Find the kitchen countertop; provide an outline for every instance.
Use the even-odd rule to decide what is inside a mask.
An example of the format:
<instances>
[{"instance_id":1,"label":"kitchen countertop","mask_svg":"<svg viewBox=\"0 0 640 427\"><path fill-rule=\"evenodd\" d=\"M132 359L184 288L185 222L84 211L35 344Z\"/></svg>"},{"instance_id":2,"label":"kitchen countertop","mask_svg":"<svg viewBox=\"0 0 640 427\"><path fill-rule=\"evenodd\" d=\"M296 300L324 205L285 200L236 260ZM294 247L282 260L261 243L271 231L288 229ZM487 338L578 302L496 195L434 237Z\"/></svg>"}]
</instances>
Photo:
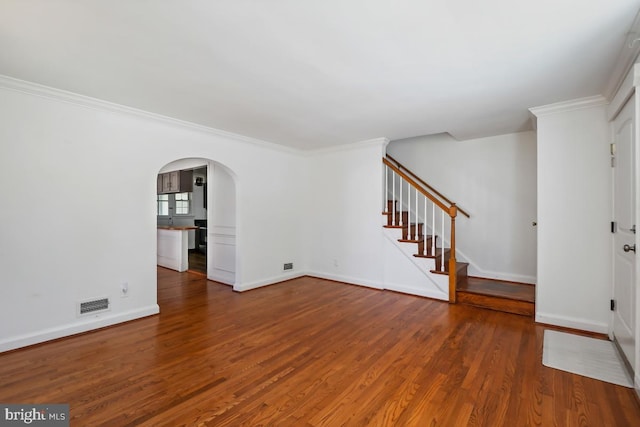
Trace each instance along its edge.
<instances>
[{"instance_id":1,"label":"kitchen countertop","mask_svg":"<svg viewBox=\"0 0 640 427\"><path fill-rule=\"evenodd\" d=\"M194 230L199 228L200 227L192 226L157 226L157 229L166 230Z\"/></svg>"}]
</instances>

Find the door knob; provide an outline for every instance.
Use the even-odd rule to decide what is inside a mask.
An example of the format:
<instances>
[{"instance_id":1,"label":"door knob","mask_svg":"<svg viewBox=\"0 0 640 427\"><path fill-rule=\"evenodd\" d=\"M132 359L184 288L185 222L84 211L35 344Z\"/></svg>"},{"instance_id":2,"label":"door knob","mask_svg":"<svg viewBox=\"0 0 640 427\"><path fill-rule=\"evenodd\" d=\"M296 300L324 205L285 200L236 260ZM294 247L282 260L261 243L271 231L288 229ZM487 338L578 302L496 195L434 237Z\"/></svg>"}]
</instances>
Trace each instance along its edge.
<instances>
[{"instance_id":1,"label":"door knob","mask_svg":"<svg viewBox=\"0 0 640 427\"><path fill-rule=\"evenodd\" d=\"M631 246L627 244L626 243L623 247L624 252L628 252L631 251L635 253L636 251L636 246L635 244Z\"/></svg>"}]
</instances>

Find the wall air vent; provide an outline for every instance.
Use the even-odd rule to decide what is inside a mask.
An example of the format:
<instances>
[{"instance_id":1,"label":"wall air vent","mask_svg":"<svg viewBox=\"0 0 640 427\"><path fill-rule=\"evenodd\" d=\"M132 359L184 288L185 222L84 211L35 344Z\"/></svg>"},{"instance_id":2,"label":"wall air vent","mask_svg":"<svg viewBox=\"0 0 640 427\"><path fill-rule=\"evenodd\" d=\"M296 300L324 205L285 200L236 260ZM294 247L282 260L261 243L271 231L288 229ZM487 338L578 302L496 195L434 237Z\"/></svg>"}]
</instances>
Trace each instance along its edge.
<instances>
[{"instance_id":1,"label":"wall air vent","mask_svg":"<svg viewBox=\"0 0 640 427\"><path fill-rule=\"evenodd\" d=\"M78 315L80 316L97 313L99 312L108 311L110 303L108 298L101 298L80 302L78 304Z\"/></svg>"}]
</instances>

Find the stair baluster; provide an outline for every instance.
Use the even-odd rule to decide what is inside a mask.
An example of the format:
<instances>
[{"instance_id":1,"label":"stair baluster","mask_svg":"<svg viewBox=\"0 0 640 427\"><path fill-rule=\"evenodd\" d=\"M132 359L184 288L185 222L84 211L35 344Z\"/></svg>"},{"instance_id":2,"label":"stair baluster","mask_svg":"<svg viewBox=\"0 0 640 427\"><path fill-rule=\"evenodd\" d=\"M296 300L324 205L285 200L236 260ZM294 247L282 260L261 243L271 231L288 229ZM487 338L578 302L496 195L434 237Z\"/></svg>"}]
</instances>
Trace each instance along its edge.
<instances>
[{"instance_id":1,"label":"stair baluster","mask_svg":"<svg viewBox=\"0 0 640 427\"><path fill-rule=\"evenodd\" d=\"M428 220L427 213L428 199L424 197L424 221L425 225L423 228L423 243L422 248L421 255L427 255L427 230Z\"/></svg>"},{"instance_id":2,"label":"stair baluster","mask_svg":"<svg viewBox=\"0 0 640 427\"><path fill-rule=\"evenodd\" d=\"M432 203L432 229L431 227L432 233L431 246L431 250L430 254L433 256L437 255L436 254L435 249L436 242L435 235L435 203Z\"/></svg>"},{"instance_id":3,"label":"stair baluster","mask_svg":"<svg viewBox=\"0 0 640 427\"><path fill-rule=\"evenodd\" d=\"M441 249L441 256L440 271L443 272L445 271L445 266L444 268L445 262L445 257L444 259L445 251L443 246ZM441 236L445 236L445 218L444 211L441 211Z\"/></svg>"},{"instance_id":4,"label":"stair baluster","mask_svg":"<svg viewBox=\"0 0 640 427\"><path fill-rule=\"evenodd\" d=\"M419 210L419 205L418 192L416 188L415 193L415 235L414 239L417 240L421 239L420 238L419 231Z\"/></svg>"},{"instance_id":5,"label":"stair baluster","mask_svg":"<svg viewBox=\"0 0 640 427\"><path fill-rule=\"evenodd\" d=\"M411 215L412 211L411 206L411 186L407 184L407 205L408 217L408 221L406 225L407 229L407 239L411 239L410 234L411 236L411 223L412 225L411 219Z\"/></svg>"},{"instance_id":6,"label":"stair baluster","mask_svg":"<svg viewBox=\"0 0 640 427\"><path fill-rule=\"evenodd\" d=\"M392 223L394 226L397 225L397 213L396 215L397 210L395 205L396 201L395 194L395 177L396 175L394 171L392 171L392 197L393 205L394 209L392 213L393 222Z\"/></svg>"},{"instance_id":7,"label":"stair baluster","mask_svg":"<svg viewBox=\"0 0 640 427\"><path fill-rule=\"evenodd\" d=\"M400 226L404 226L403 222L404 216L402 213L403 211L403 181L404 180L400 179L399 193L400 203Z\"/></svg>"},{"instance_id":8,"label":"stair baluster","mask_svg":"<svg viewBox=\"0 0 640 427\"><path fill-rule=\"evenodd\" d=\"M389 195L388 189L389 179L388 181L389 168L385 168L385 185L383 201L383 212L385 212L388 206L388 193Z\"/></svg>"}]
</instances>

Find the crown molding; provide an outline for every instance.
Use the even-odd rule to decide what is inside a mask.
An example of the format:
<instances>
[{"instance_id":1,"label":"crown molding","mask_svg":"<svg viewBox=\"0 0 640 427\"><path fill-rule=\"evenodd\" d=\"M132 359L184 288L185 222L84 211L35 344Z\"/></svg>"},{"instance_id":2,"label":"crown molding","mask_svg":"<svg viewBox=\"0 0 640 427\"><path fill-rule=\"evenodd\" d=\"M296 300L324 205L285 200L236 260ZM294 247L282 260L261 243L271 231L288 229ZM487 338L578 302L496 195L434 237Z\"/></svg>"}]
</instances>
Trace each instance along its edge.
<instances>
[{"instance_id":1,"label":"crown molding","mask_svg":"<svg viewBox=\"0 0 640 427\"><path fill-rule=\"evenodd\" d=\"M67 103L86 108L102 111L124 114L175 126L206 133L219 137L235 140L274 150L297 155L305 152L302 150L267 141L238 134L159 114L79 94L72 92L18 79L0 74L0 88L14 91Z\"/></svg>"},{"instance_id":2,"label":"crown molding","mask_svg":"<svg viewBox=\"0 0 640 427\"><path fill-rule=\"evenodd\" d=\"M582 109L608 105L608 100L603 96L597 95L595 96L587 97L566 101L545 105L531 108L529 110L535 117L539 117L547 115L578 110Z\"/></svg>"}]
</instances>

